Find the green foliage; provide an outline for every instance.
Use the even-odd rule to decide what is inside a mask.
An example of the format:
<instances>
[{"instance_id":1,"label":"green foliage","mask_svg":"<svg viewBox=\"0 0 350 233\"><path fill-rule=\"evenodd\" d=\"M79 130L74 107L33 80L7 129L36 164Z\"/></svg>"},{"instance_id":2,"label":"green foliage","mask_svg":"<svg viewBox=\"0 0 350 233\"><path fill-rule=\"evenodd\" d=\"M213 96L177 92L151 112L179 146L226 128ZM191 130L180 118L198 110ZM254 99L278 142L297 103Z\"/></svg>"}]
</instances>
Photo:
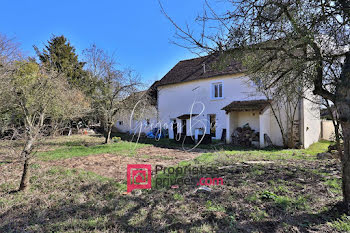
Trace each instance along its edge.
<instances>
[{"instance_id":1,"label":"green foliage","mask_svg":"<svg viewBox=\"0 0 350 233\"><path fill-rule=\"evenodd\" d=\"M120 142L121 141L121 137L114 137L112 138L113 142Z\"/></svg>"},{"instance_id":2,"label":"green foliage","mask_svg":"<svg viewBox=\"0 0 350 233\"><path fill-rule=\"evenodd\" d=\"M13 81L15 85L16 86L20 88L25 88L26 86L30 86L34 84L38 80L40 73L39 75L40 68L38 64L34 62L21 61L17 61L16 63L17 71Z\"/></svg>"},{"instance_id":3,"label":"green foliage","mask_svg":"<svg viewBox=\"0 0 350 233\"><path fill-rule=\"evenodd\" d=\"M338 194L342 193L342 188L341 179L335 178L334 179L330 179L325 181L324 183L328 186L333 193L338 193Z\"/></svg>"},{"instance_id":4,"label":"green foliage","mask_svg":"<svg viewBox=\"0 0 350 233\"><path fill-rule=\"evenodd\" d=\"M57 118L64 119L68 119L73 116L77 112L79 112L77 108L83 109L88 106L82 93L73 89L69 89L64 76L52 71L42 69L37 63L30 61L22 61L16 63L16 72L8 84L16 93L12 93L12 99L16 106L20 107L22 114L34 121L35 121L34 117L43 114L51 117L51 119Z\"/></svg>"},{"instance_id":5,"label":"green foliage","mask_svg":"<svg viewBox=\"0 0 350 233\"><path fill-rule=\"evenodd\" d=\"M250 213L250 217L255 221L260 221L268 217L269 215L265 212L267 211L262 210L258 207L254 207L255 210L254 211Z\"/></svg>"},{"instance_id":6,"label":"green foliage","mask_svg":"<svg viewBox=\"0 0 350 233\"><path fill-rule=\"evenodd\" d=\"M45 47L42 52L36 47L34 47L38 56L40 61L46 66L57 71L57 72L65 74L70 85L86 92L92 92L91 87L94 82L90 79L88 74L83 68L85 64L84 62L80 62L74 48L66 38L62 35L60 36L54 36L50 39Z\"/></svg>"},{"instance_id":7,"label":"green foliage","mask_svg":"<svg viewBox=\"0 0 350 233\"><path fill-rule=\"evenodd\" d=\"M269 199L276 200L277 197L279 197L275 194L269 191L265 191L261 194L261 198L264 199Z\"/></svg>"},{"instance_id":8,"label":"green foliage","mask_svg":"<svg viewBox=\"0 0 350 233\"><path fill-rule=\"evenodd\" d=\"M288 188L284 185L277 185L279 186L274 186L273 188L275 192L280 193L289 193L289 192Z\"/></svg>"},{"instance_id":9,"label":"green foliage","mask_svg":"<svg viewBox=\"0 0 350 233\"><path fill-rule=\"evenodd\" d=\"M328 224L331 226L340 232L350 232L350 216L348 216L344 214L341 218L333 222Z\"/></svg>"},{"instance_id":10,"label":"green foliage","mask_svg":"<svg viewBox=\"0 0 350 233\"><path fill-rule=\"evenodd\" d=\"M173 196L174 200L183 201L184 201L184 197L180 194L177 193L173 194Z\"/></svg>"},{"instance_id":11,"label":"green foliage","mask_svg":"<svg viewBox=\"0 0 350 233\"><path fill-rule=\"evenodd\" d=\"M253 203L257 203L261 202L258 194L256 193L252 193L254 194L249 195L244 199L247 201Z\"/></svg>"},{"instance_id":12,"label":"green foliage","mask_svg":"<svg viewBox=\"0 0 350 233\"><path fill-rule=\"evenodd\" d=\"M209 211L218 212L225 212L225 208L222 206L218 204L213 203L211 200L209 200L205 203L207 204L205 205L207 210Z\"/></svg>"},{"instance_id":13,"label":"green foliage","mask_svg":"<svg viewBox=\"0 0 350 233\"><path fill-rule=\"evenodd\" d=\"M278 207L284 210L292 208L299 209L303 209L307 207L307 201L308 201L307 197L301 196L296 198L287 196L280 196L275 194L275 193L265 190L260 195L261 199L264 200L272 200L275 204Z\"/></svg>"}]
</instances>

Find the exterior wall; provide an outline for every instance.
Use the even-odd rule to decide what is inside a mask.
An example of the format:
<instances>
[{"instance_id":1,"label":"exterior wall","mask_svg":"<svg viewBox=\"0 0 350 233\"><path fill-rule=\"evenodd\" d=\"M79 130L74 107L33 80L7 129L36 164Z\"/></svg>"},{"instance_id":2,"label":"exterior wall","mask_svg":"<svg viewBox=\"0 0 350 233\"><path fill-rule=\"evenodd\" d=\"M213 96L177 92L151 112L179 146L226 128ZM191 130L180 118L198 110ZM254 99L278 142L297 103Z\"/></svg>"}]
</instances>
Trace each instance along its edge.
<instances>
[{"instance_id":1,"label":"exterior wall","mask_svg":"<svg viewBox=\"0 0 350 233\"><path fill-rule=\"evenodd\" d=\"M117 122L115 124L115 128L116 128L118 132L127 133L147 133L151 131L152 129L156 127L157 122L156 118L150 119L150 124L147 124L147 120L132 120L130 123L130 119L123 119L119 118ZM119 125L119 121L123 121L123 125Z\"/></svg>"},{"instance_id":2,"label":"exterior wall","mask_svg":"<svg viewBox=\"0 0 350 233\"><path fill-rule=\"evenodd\" d=\"M264 134L271 135L270 124L270 119L271 115L270 111L272 111L268 108L266 109L265 109L259 117L260 131L259 139L260 143L260 147L266 147L267 145L264 138Z\"/></svg>"},{"instance_id":3,"label":"exterior wall","mask_svg":"<svg viewBox=\"0 0 350 233\"><path fill-rule=\"evenodd\" d=\"M279 126L274 116L272 111L268 108L260 114L259 112L232 112L227 114L221 109L233 101L240 101L256 99L264 99L264 96L256 96L256 91L254 86L249 85L249 79L242 74L240 75L232 75L220 76L213 78L162 86L158 87L158 123L164 128L169 128L169 138L175 138L172 129L172 120L176 120L178 128L178 133L182 132L182 120L176 118L185 114L197 114L186 120L187 130L186 135L194 137L196 129L203 129L208 135L210 131L209 114L216 114L216 134L214 139L220 139L222 135L223 129L227 129L226 138L227 143L231 141L231 134L237 127L242 126L247 123L254 129L260 132L260 147L266 146L264 139L265 132L269 137L274 145L283 146L283 141ZM300 106L297 110L295 118L300 121L300 132L301 142L306 149L313 143L318 141L320 137L320 110L318 105L308 100L303 99ZM223 98L219 99L212 99L212 84L218 82L223 82ZM279 111L279 117L285 129L287 126L287 118L285 112ZM313 97L310 92L308 98Z\"/></svg>"},{"instance_id":4,"label":"exterior wall","mask_svg":"<svg viewBox=\"0 0 350 233\"><path fill-rule=\"evenodd\" d=\"M223 129L226 128L227 120L226 112L221 109L233 101L242 100L261 99L264 97L252 97L251 95L255 92L255 88L248 85L248 78L242 75L228 75L218 77L181 83L163 86L158 87L158 100L159 120L163 126L169 126L170 130L169 131L170 138L172 138L172 124L170 120L185 114L197 114L199 115L187 120L187 135L189 136L194 135L195 129L205 129L206 133L210 132L208 114L216 114L216 132L215 139L221 139ZM223 98L214 100L212 97L212 83L216 82L223 82ZM181 120L177 119L178 128L181 125ZM253 125L257 125L257 121L255 121Z\"/></svg>"},{"instance_id":5,"label":"exterior wall","mask_svg":"<svg viewBox=\"0 0 350 233\"><path fill-rule=\"evenodd\" d=\"M310 91L306 93L308 98L302 100L302 132L303 138L302 142L305 148L307 148L312 144L320 140L321 133L320 109L320 106L309 100L308 99L313 99L317 100L315 96L314 97Z\"/></svg>"},{"instance_id":6,"label":"exterior wall","mask_svg":"<svg viewBox=\"0 0 350 233\"><path fill-rule=\"evenodd\" d=\"M157 122L157 111L155 107L149 107L145 110L141 112L143 113L139 113L137 117L131 112L128 111L118 114L116 123L115 124L115 128L116 128L118 132L127 133L146 133L150 132L153 128L158 127ZM119 123L121 120L123 123L121 126ZM147 123L147 119L149 120L149 124Z\"/></svg>"},{"instance_id":7,"label":"exterior wall","mask_svg":"<svg viewBox=\"0 0 350 233\"><path fill-rule=\"evenodd\" d=\"M331 120L322 120L321 123L321 138L325 140L334 141L335 139L335 131L333 123Z\"/></svg>"},{"instance_id":8,"label":"exterior wall","mask_svg":"<svg viewBox=\"0 0 350 233\"><path fill-rule=\"evenodd\" d=\"M237 122L236 120L237 127L241 127L247 123L248 123L250 127L254 130L258 132L260 130L259 115L259 111L246 111L242 112L237 112L236 116L237 118Z\"/></svg>"},{"instance_id":9,"label":"exterior wall","mask_svg":"<svg viewBox=\"0 0 350 233\"><path fill-rule=\"evenodd\" d=\"M229 112L227 115L227 122L226 129L227 127L226 141L227 143L231 143L232 142L232 138L231 136L234 131L237 127L238 124L237 119L237 112Z\"/></svg>"},{"instance_id":10,"label":"exterior wall","mask_svg":"<svg viewBox=\"0 0 350 233\"><path fill-rule=\"evenodd\" d=\"M281 132L277 120L276 120L270 107L267 107L262 113L259 118L260 126L260 147L264 147L268 146L264 138L264 134L267 134L270 138L273 144L279 146L283 146L283 141Z\"/></svg>"},{"instance_id":11,"label":"exterior wall","mask_svg":"<svg viewBox=\"0 0 350 233\"><path fill-rule=\"evenodd\" d=\"M320 110L319 105L306 99L301 99L301 109L297 110L295 119L300 121L300 126L301 130L300 134L301 142L304 148L308 148L312 144L316 142L320 139L321 129L320 114ZM270 108L267 108L260 116L260 143L261 147L268 146L264 140L264 136L265 132L269 137L274 145L283 146L283 141L279 126ZM280 117L282 125L286 130L287 115L283 112L281 112ZM316 98L309 93L308 98Z\"/></svg>"}]
</instances>

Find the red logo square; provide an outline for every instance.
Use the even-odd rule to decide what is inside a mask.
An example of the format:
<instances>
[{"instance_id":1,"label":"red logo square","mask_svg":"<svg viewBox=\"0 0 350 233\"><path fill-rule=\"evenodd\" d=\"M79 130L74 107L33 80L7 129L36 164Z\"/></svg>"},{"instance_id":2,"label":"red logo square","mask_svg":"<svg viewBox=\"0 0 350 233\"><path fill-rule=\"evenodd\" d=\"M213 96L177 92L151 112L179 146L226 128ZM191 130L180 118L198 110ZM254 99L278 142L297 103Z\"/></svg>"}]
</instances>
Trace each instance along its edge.
<instances>
[{"instance_id":1,"label":"red logo square","mask_svg":"<svg viewBox=\"0 0 350 233\"><path fill-rule=\"evenodd\" d=\"M127 167L127 192L131 192L134 189L150 189L151 187L151 173L152 169L150 164L128 164Z\"/></svg>"}]
</instances>

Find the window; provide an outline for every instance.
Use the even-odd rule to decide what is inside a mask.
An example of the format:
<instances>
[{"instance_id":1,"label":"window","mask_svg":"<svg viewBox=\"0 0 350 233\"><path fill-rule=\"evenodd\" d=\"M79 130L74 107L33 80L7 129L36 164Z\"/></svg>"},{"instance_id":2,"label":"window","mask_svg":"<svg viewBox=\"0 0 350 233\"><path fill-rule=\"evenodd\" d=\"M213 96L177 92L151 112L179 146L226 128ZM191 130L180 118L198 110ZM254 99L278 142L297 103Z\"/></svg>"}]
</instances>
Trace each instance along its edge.
<instances>
[{"instance_id":1,"label":"window","mask_svg":"<svg viewBox=\"0 0 350 233\"><path fill-rule=\"evenodd\" d=\"M220 83L213 83L212 86L212 99L218 99L223 98L223 86L222 82L218 82Z\"/></svg>"},{"instance_id":2,"label":"window","mask_svg":"<svg viewBox=\"0 0 350 233\"><path fill-rule=\"evenodd\" d=\"M150 119L146 119L146 123L148 127L150 124Z\"/></svg>"},{"instance_id":3,"label":"window","mask_svg":"<svg viewBox=\"0 0 350 233\"><path fill-rule=\"evenodd\" d=\"M123 121L119 121L118 123L119 125L123 125Z\"/></svg>"}]
</instances>

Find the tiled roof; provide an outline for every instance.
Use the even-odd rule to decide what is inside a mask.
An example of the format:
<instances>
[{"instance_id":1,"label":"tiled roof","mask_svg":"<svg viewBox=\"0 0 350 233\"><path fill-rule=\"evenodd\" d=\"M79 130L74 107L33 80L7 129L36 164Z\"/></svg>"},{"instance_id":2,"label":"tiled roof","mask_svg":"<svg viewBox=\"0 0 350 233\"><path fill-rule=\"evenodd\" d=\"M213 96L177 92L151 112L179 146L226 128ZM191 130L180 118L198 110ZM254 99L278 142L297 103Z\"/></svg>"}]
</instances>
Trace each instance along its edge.
<instances>
[{"instance_id":1,"label":"tiled roof","mask_svg":"<svg viewBox=\"0 0 350 233\"><path fill-rule=\"evenodd\" d=\"M216 54L205 56L187 60L180 61L156 84L159 86L184 82L208 78L220 75L233 74L242 73L244 70L240 62L235 61L229 56L220 56Z\"/></svg>"},{"instance_id":2,"label":"tiled roof","mask_svg":"<svg viewBox=\"0 0 350 233\"><path fill-rule=\"evenodd\" d=\"M227 111L225 112L238 111L262 111L269 103L269 101L268 100L260 99L262 100L257 100L239 101L235 101L231 102L231 103L223 108L221 109L223 110Z\"/></svg>"}]
</instances>

